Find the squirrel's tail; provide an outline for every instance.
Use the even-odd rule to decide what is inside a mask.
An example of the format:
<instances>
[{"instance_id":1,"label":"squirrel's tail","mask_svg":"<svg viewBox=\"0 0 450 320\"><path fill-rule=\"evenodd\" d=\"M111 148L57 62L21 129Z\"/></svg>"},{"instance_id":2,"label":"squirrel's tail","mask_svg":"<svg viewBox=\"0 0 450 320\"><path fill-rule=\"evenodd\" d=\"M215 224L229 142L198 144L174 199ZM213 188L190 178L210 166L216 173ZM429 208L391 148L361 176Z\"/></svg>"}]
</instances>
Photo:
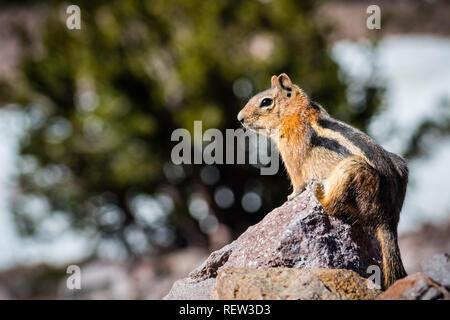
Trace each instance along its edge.
<instances>
[{"instance_id":1,"label":"squirrel's tail","mask_svg":"<svg viewBox=\"0 0 450 320\"><path fill-rule=\"evenodd\" d=\"M382 288L387 289L391 285L397 280L406 276L407 274L405 270L401 259L400 252L397 241L397 235L395 231L394 231L386 225L382 225L377 228L376 232L381 248L382 253L383 273L383 281Z\"/></svg>"}]
</instances>

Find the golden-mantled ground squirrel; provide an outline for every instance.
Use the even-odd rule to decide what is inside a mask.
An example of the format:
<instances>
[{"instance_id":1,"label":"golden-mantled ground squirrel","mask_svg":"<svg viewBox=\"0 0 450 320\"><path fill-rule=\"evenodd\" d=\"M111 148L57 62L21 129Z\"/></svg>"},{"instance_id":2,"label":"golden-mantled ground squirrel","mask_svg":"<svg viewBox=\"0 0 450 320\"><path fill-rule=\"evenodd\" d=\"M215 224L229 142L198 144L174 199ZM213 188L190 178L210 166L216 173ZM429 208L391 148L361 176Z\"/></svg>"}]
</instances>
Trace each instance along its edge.
<instances>
[{"instance_id":1,"label":"golden-mantled ground squirrel","mask_svg":"<svg viewBox=\"0 0 450 320\"><path fill-rule=\"evenodd\" d=\"M298 86L293 84L285 73L271 78L271 88L253 96L238 115L238 120L247 128L271 137L277 145L293 186L293 193L287 198L290 200L303 191L308 181L315 181L314 188L315 195L328 214L336 216L350 223L357 223L374 228L381 247L383 259L383 287L387 288L396 280L406 275L401 259L397 239L397 227L408 180L408 169L404 159L385 150L364 133L342 122L332 118L323 107L312 101Z\"/></svg>"}]
</instances>

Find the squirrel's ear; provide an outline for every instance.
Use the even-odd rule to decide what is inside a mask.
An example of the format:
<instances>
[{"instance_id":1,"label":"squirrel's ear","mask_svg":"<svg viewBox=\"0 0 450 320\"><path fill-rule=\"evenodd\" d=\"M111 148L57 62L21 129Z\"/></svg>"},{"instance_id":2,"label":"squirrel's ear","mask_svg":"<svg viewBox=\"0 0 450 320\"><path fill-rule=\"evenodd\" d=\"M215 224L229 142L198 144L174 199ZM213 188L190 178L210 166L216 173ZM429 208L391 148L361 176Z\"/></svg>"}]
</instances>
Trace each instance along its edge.
<instances>
[{"instance_id":1,"label":"squirrel's ear","mask_svg":"<svg viewBox=\"0 0 450 320\"><path fill-rule=\"evenodd\" d=\"M271 77L271 87L273 88L277 86L277 78L278 80L277 75L276 77L275 75Z\"/></svg>"},{"instance_id":2,"label":"squirrel's ear","mask_svg":"<svg viewBox=\"0 0 450 320\"><path fill-rule=\"evenodd\" d=\"M288 93L288 97L290 97L292 90L293 85L290 78L289 78L287 74L283 73L277 77L277 86L280 90L287 91Z\"/></svg>"}]
</instances>

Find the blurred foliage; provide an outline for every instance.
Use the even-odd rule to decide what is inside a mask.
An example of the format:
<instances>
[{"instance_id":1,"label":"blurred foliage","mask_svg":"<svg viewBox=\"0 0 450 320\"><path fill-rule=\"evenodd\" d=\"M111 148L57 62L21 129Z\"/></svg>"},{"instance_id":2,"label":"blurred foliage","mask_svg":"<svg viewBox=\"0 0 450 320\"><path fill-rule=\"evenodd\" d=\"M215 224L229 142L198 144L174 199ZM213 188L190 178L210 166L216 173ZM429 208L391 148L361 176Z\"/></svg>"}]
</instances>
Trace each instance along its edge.
<instances>
[{"instance_id":1,"label":"blurred foliage","mask_svg":"<svg viewBox=\"0 0 450 320\"><path fill-rule=\"evenodd\" d=\"M32 41L25 31L21 30L24 48L20 68L20 79L12 85L2 83L3 100L19 103L26 116L27 130L21 145L21 196L15 208L18 225L27 235L46 234L45 221L59 219L71 227L98 232L102 240L113 240L135 254L189 245L208 245L208 235L213 235L217 221L232 230L234 236L261 219L264 214L284 202L289 192L289 182L283 169L276 176L261 176L258 169L250 165L173 165L170 160L172 131L180 127L192 130L194 120L203 120L203 128L238 128L236 116L250 95L269 87L271 75L285 72L314 99L326 107L332 115L364 129L380 106L380 90L369 83L360 85L362 99L357 107L349 105L346 96L346 86L338 75L338 65L331 59L325 37L329 27L316 20L317 1L278 0L274 1L133 0L129 1L77 1L81 9L82 30L68 30L65 24L67 3L49 2L44 6L45 17L42 29L38 31L40 41ZM262 202L256 212L246 212L240 200L250 192L258 194ZM218 190L232 190L231 205L220 207L214 199ZM235 86L244 83L244 92ZM38 208L46 214L36 215Z\"/></svg>"},{"instance_id":2,"label":"blurred foliage","mask_svg":"<svg viewBox=\"0 0 450 320\"><path fill-rule=\"evenodd\" d=\"M435 146L436 142L439 142L450 135L450 99L447 97L443 97L439 103L437 112L432 114L433 117L429 117L423 120L420 124L414 131L410 138L404 153L404 156L409 159L426 155L429 151L431 147Z\"/></svg>"}]
</instances>

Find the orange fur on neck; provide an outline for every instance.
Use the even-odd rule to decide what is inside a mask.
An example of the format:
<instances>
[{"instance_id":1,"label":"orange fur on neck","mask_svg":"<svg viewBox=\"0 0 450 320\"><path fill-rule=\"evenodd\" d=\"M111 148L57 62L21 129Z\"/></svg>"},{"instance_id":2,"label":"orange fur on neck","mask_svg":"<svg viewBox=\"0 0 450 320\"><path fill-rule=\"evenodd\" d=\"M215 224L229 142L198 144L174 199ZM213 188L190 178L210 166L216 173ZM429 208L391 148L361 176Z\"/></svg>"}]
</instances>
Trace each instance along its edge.
<instances>
[{"instance_id":1,"label":"orange fur on neck","mask_svg":"<svg viewBox=\"0 0 450 320\"><path fill-rule=\"evenodd\" d=\"M305 139L307 139L307 135L309 123L311 117L317 117L314 111L310 108L300 105L282 118L277 137L277 145L287 171L291 179L291 181L294 191L301 190L305 184L305 176L302 164L308 151L308 143L305 143Z\"/></svg>"}]
</instances>

